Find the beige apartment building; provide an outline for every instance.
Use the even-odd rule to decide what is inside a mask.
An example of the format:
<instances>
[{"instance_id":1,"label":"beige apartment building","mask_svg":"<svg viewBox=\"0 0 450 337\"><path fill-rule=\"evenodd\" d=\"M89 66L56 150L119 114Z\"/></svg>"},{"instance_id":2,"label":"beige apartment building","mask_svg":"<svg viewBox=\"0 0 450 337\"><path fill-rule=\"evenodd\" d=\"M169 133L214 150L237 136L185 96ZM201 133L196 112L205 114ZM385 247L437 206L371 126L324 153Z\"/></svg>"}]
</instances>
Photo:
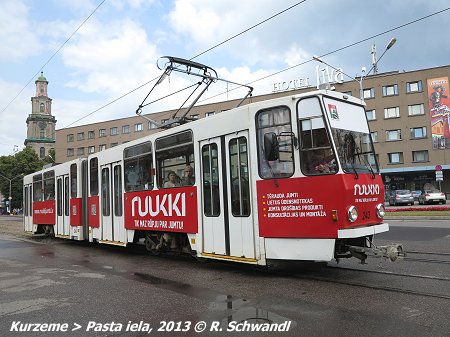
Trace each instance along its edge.
<instances>
[{"instance_id":1,"label":"beige apartment building","mask_svg":"<svg viewBox=\"0 0 450 337\"><path fill-rule=\"evenodd\" d=\"M381 73L365 77L333 84L335 90L357 97L363 96L366 103L366 111L378 161L387 191L402 188L417 190L433 186L447 193L447 199L450 199L450 106L449 89L450 65L440 67L411 71ZM57 130L55 146L57 162L63 162L103 150L158 131L154 124L139 116L131 117ZM193 107L189 115L192 119L204 118L217 113L224 113L236 105L238 101L226 101ZM315 90L316 87L306 86L295 90L280 90L270 94L252 97L251 102L260 101L291 94ZM170 118L175 111L165 111L149 115L150 119L160 122ZM436 180L436 170L442 172L442 180ZM278 88L290 88L286 83Z\"/></svg>"}]
</instances>

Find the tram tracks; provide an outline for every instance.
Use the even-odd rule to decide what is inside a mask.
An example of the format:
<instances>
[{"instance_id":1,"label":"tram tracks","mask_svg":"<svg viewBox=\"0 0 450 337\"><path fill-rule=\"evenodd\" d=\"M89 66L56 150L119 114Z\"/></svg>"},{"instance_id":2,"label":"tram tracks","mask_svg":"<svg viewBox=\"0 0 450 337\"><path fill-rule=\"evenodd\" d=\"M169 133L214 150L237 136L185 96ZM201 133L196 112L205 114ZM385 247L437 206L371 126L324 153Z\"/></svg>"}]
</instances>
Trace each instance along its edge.
<instances>
[{"instance_id":1,"label":"tram tracks","mask_svg":"<svg viewBox=\"0 0 450 337\"><path fill-rule=\"evenodd\" d=\"M326 276L313 274L308 276L315 280L361 287L372 289L388 291L420 296L437 298L450 300L450 293L423 291L422 289L440 289L438 288L448 289L448 282L450 282L450 277L431 275L427 275L420 273L406 273L394 271L384 270L362 269L362 268L333 265L328 265L326 269L340 271L347 273L371 274L384 275L391 277L401 278L402 279L395 283L403 286L400 286L367 283L353 279L344 279L345 275L333 274L334 278L329 275ZM415 262L450 265L450 253L423 252L419 251L406 251L405 262ZM404 287L404 283L417 282L424 282L409 288ZM385 279L383 280L378 280L378 282L390 282ZM418 285L420 289L415 289L414 290ZM406 282L405 279L411 280Z\"/></svg>"}]
</instances>

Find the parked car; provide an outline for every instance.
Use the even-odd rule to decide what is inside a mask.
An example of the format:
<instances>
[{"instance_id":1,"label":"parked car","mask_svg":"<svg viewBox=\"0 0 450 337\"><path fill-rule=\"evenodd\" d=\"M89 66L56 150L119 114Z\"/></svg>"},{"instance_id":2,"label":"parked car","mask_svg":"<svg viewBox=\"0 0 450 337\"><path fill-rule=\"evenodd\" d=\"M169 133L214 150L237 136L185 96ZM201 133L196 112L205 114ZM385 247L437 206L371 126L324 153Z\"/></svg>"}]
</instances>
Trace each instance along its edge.
<instances>
[{"instance_id":1,"label":"parked car","mask_svg":"<svg viewBox=\"0 0 450 337\"><path fill-rule=\"evenodd\" d=\"M412 194L415 201L417 200L417 201L419 200L419 196L423 193L422 192L421 190L414 190L416 191L412 191Z\"/></svg>"},{"instance_id":2,"label":"parked car","mask_svg":"<svg viewBox=\"0 0 450 337\"><path fill-rule=\"evenodd\" d=\"M396 190L391 193L391 194L389 198L389 205L409 204L412 205L414 204L414 199L412 194L410 190Z\"/></svg>"},{"instance_id":3,"label":"parked car","mask_svg":"<svg viewBox=\"0 0 450 337\"><path fill-rule=\"evenodd\" d=\"M440 203L445 204L446 202L446 198L444 193L438 190L424 190L426 191L422 191L422 193L419 197L419 204L423 204Z\"/></svg>"}]
</instances>

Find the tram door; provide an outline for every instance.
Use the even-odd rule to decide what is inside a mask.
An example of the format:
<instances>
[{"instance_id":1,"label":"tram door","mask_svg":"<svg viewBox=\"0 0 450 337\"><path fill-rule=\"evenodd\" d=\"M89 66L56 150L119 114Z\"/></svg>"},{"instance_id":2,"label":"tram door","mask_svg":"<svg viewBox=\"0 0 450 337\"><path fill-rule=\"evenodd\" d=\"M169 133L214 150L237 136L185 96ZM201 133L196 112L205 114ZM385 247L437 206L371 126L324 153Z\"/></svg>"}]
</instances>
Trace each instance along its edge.
<instances>
[{"instance_id":1,"label":"tram door","mask_svg":"<svg viewBox=\"0 0 450 337\"><path fill-rule=\"evenodd\" d=\"M55 235L60 236L70 236L70 215L69 192L69 175L63 175L57 176L56 183L56 222Z\"/></svg>"},{"instance_id":2,"label":"tram door","mask_svg":"<svg viewBox=\"0 0 450 337\"><path fill-rule=\"evenodd\" d=\"M123 222L123 200L122 177L122 168L120 163L111 163L113 164L102 165L101 168L101 218L102 240L107 241L126 244L126 233Z\"/></svg>"},{"instance_id":3,"label":"tram door","mask_svg":"<svg viewBox=\"0 0 450 337\"><path fill-rule=\"evenodd\" d=\"M226 154L227 158L221 162L226 163L228 198L227 196L229 220L230 246L230 255L233 256L249 258L255 258L255 240L251 210L251 202L250 173L248 139L248 131L241 131L241 132L226 136L225 140Z\"/></svg>"},{"instance_id":4,"label":"tram door","mask_svg":"<svg viewBox=\"0 0 450 337\"><path fill-rule=\"evenodd\" d=\"M248 131L215 138L200 142L200 146L202 166L202 175L201 179L202 187L203 247L203 252L212 254L233 256L237 257L254 258L255 254L253 227L250 214L250 190L249 179L250 175L248 161Z\"/></svg>"}]
</instances>

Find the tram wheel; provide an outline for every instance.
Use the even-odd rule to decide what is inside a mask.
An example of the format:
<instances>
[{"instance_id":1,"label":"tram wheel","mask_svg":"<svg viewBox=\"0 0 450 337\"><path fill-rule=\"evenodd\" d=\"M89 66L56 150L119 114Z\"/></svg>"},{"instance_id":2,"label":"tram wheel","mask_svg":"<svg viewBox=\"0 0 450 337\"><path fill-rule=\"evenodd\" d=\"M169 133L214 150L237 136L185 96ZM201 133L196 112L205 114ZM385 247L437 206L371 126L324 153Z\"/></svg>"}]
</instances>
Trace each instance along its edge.
<instances>
[{"instance_id":1,"label":"tram wheel","mask_svg":"<svg viewBox=\"0 0 450 337\"><path fill-rule=\"evenodd\" d=\"M161 252L156 248L157 246L157 244L155 243L150 235L147 235L145 238L144 243L147 251L151 253L153 255L160 255Z\"/></svg>"}]
</instances>

